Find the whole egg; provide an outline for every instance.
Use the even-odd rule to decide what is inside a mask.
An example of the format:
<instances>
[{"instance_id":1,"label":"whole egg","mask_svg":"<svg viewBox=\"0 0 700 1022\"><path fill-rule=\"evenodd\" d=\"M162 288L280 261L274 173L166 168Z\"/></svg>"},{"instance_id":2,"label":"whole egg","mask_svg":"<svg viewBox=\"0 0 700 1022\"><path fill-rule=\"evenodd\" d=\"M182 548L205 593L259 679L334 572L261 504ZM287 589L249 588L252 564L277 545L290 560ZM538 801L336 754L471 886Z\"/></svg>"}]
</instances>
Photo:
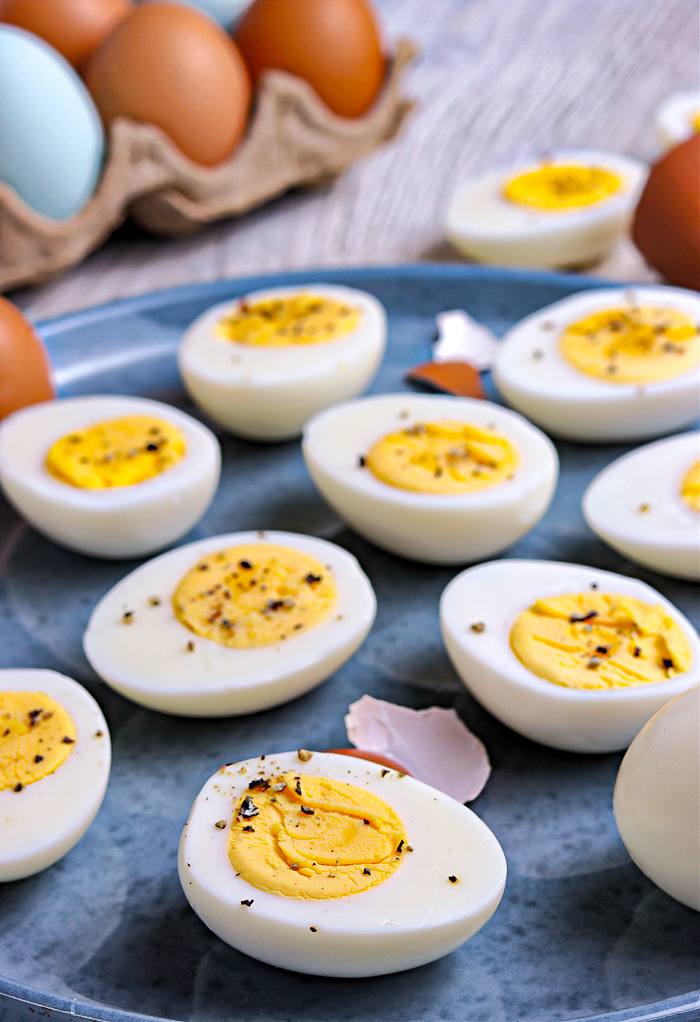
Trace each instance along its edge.
<instances>
[{"instance_id":1,"label":"whole egg","mask_svg":"<svg viewBox=\"0 0 700 1022\"><path fill-rule=\"evenodd\" d=\"M98 112L84 84L70 65L53 47L29 32L11 25L0 24L0 180L10 185L28 206L43 216L56 220L64 220L76 214L91 198L99 177L104 150L104 135Z\"/></svg>"},{"instance_id":2,"label":"whole egg","mask_svg":"<svg viewBox=\"0 0 700 1022\"><path fill-rule=\"evenodd\" d=\"M147 554L171 544L191 528L207 510L219 482L220 450L216 438L206 427L174 407L143 398L120 396L93 396L47 401L15 412L0 424L0 483L8 500L31 525L62 546L95 556L118 559Z\"/></svg>"},{"instance_id":3,"label":"whole egg","mask_svg":"<svg viewBox=\"0 0 700 1022\"><path fill-rule=\"evenodd\" d=\"M50 363L45 348L29 321L14 304L0 297L0 419L25 406L53 398L55 393Z\"/></svg>"},{"instance_id":4,"label":"whole egg","mask_svg":"<svg viewBox=\"0 0 700 1022\"><path fill-rule=\"evenodd\" d=\"M626 748L642 726L664 703L697 684L700 670L700 639L690 622L658 592L636 579L575 564L505 559L468 568L446 587L440 602L441 628L447 651L458 675L475 698L500 721L529 739L554 748L583 753L610 752Z\"/></svg>"},{"instance_id":5,"label":"whole egg","mask_svg":"<svg viewBox=\"0 0 700 1022\"><path fill-rule=\"evenodd\" d=\"M690 425L698 414L700 296L678 288L636 285L625 288L594 289L574 294L528 316L509 330L499 346L493 371L495 384L507 402L549 433L571 440L599 443L652 438Z\"/></svg>"},{"instance_id":6,"label":"whole egg","mask_svg":"<svg viewBox=\"0 0 700 1022\"><path fill-rule=\"evenodd\" d=\"M183 891L195 911L212 931L239 950L269 964L307 974L338 977L376 976L416 967L448 954L476 934L498 907L505 884L506 862L496 837L474 813L442 792L389 768L340 755L316 752L302 761L297 753L286 752L226 765L205 783L193 806L180 843L179 870Z\"/></svg>"},{"instance_id":7,"label":"whole egg","mask_svg":"<svg viewBox=\"0 0 700 1022\"><path fill-rule=\"evenodd\" d=\"M85 60L104 39L133 9L133 0L0 0L0 22L10 23L33 33L46 41L60 53L74 66L79 68Z\"/></svg>"}]
</instances>

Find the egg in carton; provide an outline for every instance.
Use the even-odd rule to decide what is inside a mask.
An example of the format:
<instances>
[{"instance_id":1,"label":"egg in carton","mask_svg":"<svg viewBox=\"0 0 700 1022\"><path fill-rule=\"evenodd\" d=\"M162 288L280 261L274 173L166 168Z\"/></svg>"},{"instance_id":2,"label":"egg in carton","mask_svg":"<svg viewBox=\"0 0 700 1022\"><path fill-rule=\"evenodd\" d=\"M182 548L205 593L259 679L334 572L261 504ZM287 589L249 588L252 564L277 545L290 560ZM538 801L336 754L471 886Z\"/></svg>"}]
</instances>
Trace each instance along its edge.
<instances>
[{"instance_id":1,"label":"egg in carton","mask_svg":"<svg viewBox=\"0 0 700 1022\"><path fill-rule=\"evenodd\" d=\"M269 71L263 76L246 136L230 158L213 168L199 166L182 154L163 131L153 125L118 118L111 126L107 158L96 193L80 212L65 221L52 220L31 209L11 187L0 181L0 290L42 281L78 262L99 245L129 215L149 231L168 236L182 235L221 218L243 213L294 187L331 179L386 140L394 138L414 104L400 95L405 68L416 53L411 41L399 40L380 95L367 114L355 119L340 118L326 107L308 83L283 71Z\"/></svg>"}]
</instances>

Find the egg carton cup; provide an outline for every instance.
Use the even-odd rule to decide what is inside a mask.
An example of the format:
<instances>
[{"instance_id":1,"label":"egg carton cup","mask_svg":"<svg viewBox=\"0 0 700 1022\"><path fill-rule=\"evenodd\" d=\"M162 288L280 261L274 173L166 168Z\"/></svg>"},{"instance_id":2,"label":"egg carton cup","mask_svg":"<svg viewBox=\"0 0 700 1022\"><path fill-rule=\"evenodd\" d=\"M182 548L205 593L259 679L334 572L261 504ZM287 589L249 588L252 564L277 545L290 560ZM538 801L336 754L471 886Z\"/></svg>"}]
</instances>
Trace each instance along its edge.
<instances>
[{"instance_id":1,"label":"egg carton cup","mask_svg":"<svg viewBox=\"0 0 700 1022\"><path fill-rule=\"evenodd\" d=\"M399 40L380 96L367 114L357 119L341 118L328 109L308 83L283 71L269 71L262 78L245 138L227 162L208 169L189 160L157 126L119 118L110 127L106 161L96 193L80 212L65 221L54 221L29 208L11 187L0 181L0 291L46 280L81 260L129 216L153 233L168 236L184 235L218 219L247 212L291 188L330 180L378 146L395 137L415 103L399 95L406 67L417 51L409 40Z\"/></svg>"}]
</instances>

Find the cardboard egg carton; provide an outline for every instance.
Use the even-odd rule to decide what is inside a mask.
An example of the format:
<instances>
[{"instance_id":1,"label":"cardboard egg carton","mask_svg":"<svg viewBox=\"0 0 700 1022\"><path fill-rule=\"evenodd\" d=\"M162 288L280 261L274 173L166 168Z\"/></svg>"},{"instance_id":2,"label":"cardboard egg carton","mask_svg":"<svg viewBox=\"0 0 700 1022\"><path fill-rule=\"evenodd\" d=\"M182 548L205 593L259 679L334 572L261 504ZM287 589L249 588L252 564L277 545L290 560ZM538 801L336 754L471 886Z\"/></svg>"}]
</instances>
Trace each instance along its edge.
<instances>
[{"instance_id":1,"label":"cardboard egg carton","mask_svg":"<svg viewBox=\"0 0 700 1022\"><path fill-rule=\"evenodd\" d=\"M404 73L416 50L408 40L399 40L382 92L368 113L354 120L339 117L329 110L307 82L281 71L267 72L260 82L246 136L228 160L210 169L193 163L178 150L164 132L152 125L118 118L110 128L106 162L95 194L81 211L65 221L53 221L27 206L12 188L0 181L0 292L47 279L83 259L129 216L154 233L170 237L191 232L208 223L249 210L291 188L329 180L384 142L394 137L414 104L399 95Z\"/></svg>"}]
</instances>

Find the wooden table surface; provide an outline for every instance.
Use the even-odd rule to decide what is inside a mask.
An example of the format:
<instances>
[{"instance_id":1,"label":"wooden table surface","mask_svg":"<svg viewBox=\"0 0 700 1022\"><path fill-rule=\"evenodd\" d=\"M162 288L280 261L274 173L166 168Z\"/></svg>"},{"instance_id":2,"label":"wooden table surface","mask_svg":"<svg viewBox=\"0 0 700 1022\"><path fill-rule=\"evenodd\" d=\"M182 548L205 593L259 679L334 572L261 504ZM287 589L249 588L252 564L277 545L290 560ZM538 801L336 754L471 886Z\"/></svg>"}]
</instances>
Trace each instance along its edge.
<instances>
[{"instance_id":1,"label":"wooden table surface","mask_svg":"<svg viewBox=\"0 0 700 1022\"><path fill-rule=\"evenodd\" d=\"M122 228L97 252L57 280L13 295L35 321L121 297L182 284L285 269L459 258L443 241L444 210L456 183L469 174L562 147L604 149L652 160L659 150L653 126L653 112L670 93L698 87L698 0L377 0L388 41L406 34L418 43L423 52L410 71L405 91L420 103L400 137L361 162L327 188L291 193L248 215L216 224L196 235L175 240L154 239L130 224ZM629 240L593 272L626 280L655 280Z\"/></svg>"}]
</instances>

